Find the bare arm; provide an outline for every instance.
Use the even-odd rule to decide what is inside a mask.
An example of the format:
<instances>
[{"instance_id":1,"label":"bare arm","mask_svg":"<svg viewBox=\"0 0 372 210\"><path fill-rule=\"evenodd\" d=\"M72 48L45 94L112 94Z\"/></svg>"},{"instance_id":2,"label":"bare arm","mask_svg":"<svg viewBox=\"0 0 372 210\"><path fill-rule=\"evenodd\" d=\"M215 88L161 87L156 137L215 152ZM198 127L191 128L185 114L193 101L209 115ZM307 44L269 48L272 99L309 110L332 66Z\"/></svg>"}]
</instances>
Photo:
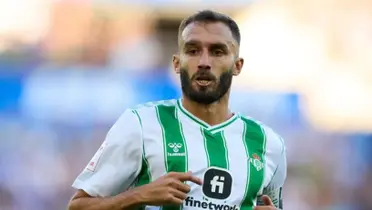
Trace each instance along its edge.
<instances>
[{"instance_id":1,"label":"bare arm","mask_svg":"<svg viewBox=\"0 0 372 210\"><path fill-rule=\"evenodd\" d=\"M116 196L104 198L98 197L92 197L82 190L78 190L69 203L68 210L125 210L134 209L141 205L141 199L135 189L129 190L120 194Z\"/></svg>"},{"instance_id":2,"label":"bare arm","mask_svg":"<svg viewBox=\"0 0 372 210\"><path fill-rule=\"evenodd\" d=\"M126 191L116 196L104 198L98 197L92 197L82 190L79 190L70 201L68 209L71 210L125 210L134 209L142 205L160 206L172 204L173 205L181 205L186 197L191 187L183 182L190 181L201 186L202 182L198 177L193 176L191 172L184 173L170 172L151 183L135 188Z\"/></svg>"},{"instance_id":3,"label":"bare arm","mask_svg":"<svg viewBox=\"0 0 372 210\"><path fill-rule=\"evenodd\" d=\"M118 120L114 124L108 132L104 142L90 161L74 182L73 187L78 190L71 200L68 205L68 210L113 210L132 209L139 205L137 201L137 190L128 190L140 172L142 155L142 147L141 126L135 114L130 110L126 110ZM124 191L124 193L119 193Z\"/></svg>"}]
</instances>

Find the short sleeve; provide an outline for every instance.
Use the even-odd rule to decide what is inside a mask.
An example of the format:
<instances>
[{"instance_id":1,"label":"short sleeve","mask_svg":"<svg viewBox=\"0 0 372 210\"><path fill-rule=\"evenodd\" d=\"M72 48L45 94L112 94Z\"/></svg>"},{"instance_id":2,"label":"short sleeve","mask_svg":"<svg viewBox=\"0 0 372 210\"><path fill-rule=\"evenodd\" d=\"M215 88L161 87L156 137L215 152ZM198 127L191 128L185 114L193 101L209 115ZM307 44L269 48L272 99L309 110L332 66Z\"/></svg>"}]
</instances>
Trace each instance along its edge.
<instances>
[{"instance_id":1,"label":"short sleeve","mask_svg":"<svg viewBox=\"0 0 372 210\"><path fill-rule=\"evenodd\" d=\"M283 145L283 149L281 154L278 159L278 164L276 169L269 184L263 189L263 195L266 195L270 197L274 205L279 209L283 209L283 204L282 191L284 183L285 183L287 171L287 167L286 154L285 148ZM260 197L257 200L257 205L263 205L261 200Z\"/></svg>"},{"instance_id":2,"label":"short sleeve","mask_svg":"<svg viewBox=\"0 0 372 210\"><path fill-rule=\"evenodd\" d=\"M139 173L142 161L142 130L138 117L130 110L126 110L114 124L109 131L103 143L83 171L78 176L72 185L74 188L83 190L93 197L104 197L116 195L128 189L132 185Z\"/></svg>"}]
</instances>

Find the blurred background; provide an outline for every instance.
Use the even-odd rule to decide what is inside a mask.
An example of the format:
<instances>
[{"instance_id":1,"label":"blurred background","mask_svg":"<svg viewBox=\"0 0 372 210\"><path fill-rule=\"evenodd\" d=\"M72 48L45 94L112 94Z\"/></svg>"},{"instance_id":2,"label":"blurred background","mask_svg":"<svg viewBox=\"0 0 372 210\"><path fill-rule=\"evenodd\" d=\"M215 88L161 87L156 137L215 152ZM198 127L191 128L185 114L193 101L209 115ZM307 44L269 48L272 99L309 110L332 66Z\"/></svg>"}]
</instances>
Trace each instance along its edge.
<instances>
[{"instance_id":1,"label":"blurred background","mask_svg":"<svg viewBox=\"0 0 372 210\"><path fill-rule=\"evenodd\" d=\"M177 51L177 30L181 19L196 11L207 8L230 14L238 23L242 33L241 56L245 58L245 66L241 75L234 80L231 106L240 112L254 117L272 127L285 138L288 155L288 176L284 193L285 210L372 210L372 0L295 0L259 1L237 0L120 0L0 0L0 210L63 210L75 191L70 186L101 144L109 128L125 109L139 103L155 100L175 98L180 96L178 77L170 69L171 55Z\"/></svg>"}]
</instances>

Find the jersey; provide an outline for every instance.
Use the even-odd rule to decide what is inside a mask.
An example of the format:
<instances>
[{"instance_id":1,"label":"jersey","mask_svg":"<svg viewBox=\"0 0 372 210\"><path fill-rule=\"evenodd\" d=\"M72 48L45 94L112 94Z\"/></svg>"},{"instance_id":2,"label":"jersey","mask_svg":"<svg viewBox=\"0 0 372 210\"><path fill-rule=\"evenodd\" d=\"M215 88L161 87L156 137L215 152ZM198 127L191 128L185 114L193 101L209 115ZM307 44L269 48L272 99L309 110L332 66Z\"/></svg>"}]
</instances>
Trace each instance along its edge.
<instances>
[{"instance_id":1,"label":"jersey","mask_svg":"<svg viewBox=\"0 0 372 210\"><path fill-rule=\"evenodd\" d=\"M116 195L131 188L149 183L169 172L191 172L203 181L202 186L189 182L190 191L182 206L144 206L145 209L152 210L163 209L167 210L190 209L212 209L249 210L260 203L259 197L264 194L270 196L277 207L282 210L281 190L286 177L286 159L284 142L280 136L267 126L251 118L236 113L228 120L220 124L211 126L196 117L185 109L180 99L162 101L144 104L134 109L127 109L111 128L105 140L90 162L73 183L73 187L84 190L92 196L106 197Z\"/></svg>"}]
</instances>

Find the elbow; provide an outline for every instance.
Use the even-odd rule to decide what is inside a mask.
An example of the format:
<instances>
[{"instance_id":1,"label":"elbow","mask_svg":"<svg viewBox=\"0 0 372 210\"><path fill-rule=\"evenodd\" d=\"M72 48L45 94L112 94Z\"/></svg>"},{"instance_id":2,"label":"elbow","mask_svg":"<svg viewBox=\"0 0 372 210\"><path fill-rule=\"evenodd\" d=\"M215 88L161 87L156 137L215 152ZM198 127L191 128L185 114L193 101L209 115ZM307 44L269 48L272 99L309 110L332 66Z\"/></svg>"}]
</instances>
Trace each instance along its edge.
<instances>
[{"instance_id":1,"label":"elbow","mask_svg":"<svg viewBox=\"0 0 372 210\"><path fill-rule=\"evenodd\" d=\"M90 196L84 191L82 190L80 190L75 193L75 194L71 199L68 205L68 210L82 210L82 207L85 205L82 205L82 202L85 200L83 199Z\"/></svg>"},{"instance_id":2,"label":"elbow","mask_svg":"<svg viewBox=\"0 0 372 210\"><path fill-rule=\"evenodd\" d=\"M79 199L74 199L70 200L70 201L68 205L68 208L66 209L71 210L79 210Z\"/></svg>"}]
</instances>

